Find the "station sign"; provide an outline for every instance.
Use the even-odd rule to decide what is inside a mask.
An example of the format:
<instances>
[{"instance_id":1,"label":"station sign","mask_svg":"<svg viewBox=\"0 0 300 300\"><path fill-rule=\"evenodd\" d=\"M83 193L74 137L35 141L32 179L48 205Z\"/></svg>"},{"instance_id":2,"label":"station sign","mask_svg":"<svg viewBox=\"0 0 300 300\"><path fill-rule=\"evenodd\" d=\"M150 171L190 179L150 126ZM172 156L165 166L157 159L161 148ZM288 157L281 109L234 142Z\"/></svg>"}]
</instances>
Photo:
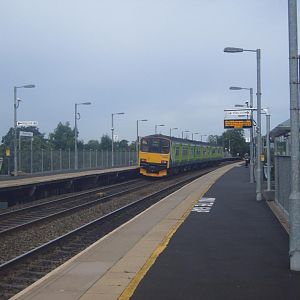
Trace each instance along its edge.
<instances>
[{"instance_id":1,"label":"station sign","mask_svg":"<svg viewBox=\"0 0 300 300\"><path fill-rule=\"evenodd\" d=\"M27 137L33 137L33 133L31 132L20 131L20 136Z\"/></svg>"},{"instance_id":2,"label":"station sign","mask_svg":"<svg viewBox=\"0 0 300 300\"><path fill-rule=\"evenodd\" d=\"M224 128L227 129L235 129L248 128L252 128L253 124L253 123L252 119L232 119L226 120L225 118L224 123Z\"/></svg>"},{"instance_id":3,"label":"station sign","mask_svg":"<svg viewBox=\"0 0 300 300\"><path fill-rule=\"evenodd\" d=\"M224 128L227 129L235 129L248 128L252 128L253 126L253 121L251 118L251 110L249 109L228 109L226 110L225 111L224 124Z\"/></svg>"},{"instance_id":4,"label":"station sign","mask_svg":"<svg viewBox=\"0 0 300 300\"><path fill-rule=\"evenodd\" d=\"M229 111L225 111L225 118L223 119L249 119L251 116L251 111L249 110L227 110Z\"/></svg>"},{"instance_id":5,"label":"station sign","mask_svg":"<svg viewBox=\"0 0 300 300\"><path fill-rule=\"evenodd\" d=\"M38 125L38 121L17 121L17 127L37 127Z\"/></svg>"}]
</instances>

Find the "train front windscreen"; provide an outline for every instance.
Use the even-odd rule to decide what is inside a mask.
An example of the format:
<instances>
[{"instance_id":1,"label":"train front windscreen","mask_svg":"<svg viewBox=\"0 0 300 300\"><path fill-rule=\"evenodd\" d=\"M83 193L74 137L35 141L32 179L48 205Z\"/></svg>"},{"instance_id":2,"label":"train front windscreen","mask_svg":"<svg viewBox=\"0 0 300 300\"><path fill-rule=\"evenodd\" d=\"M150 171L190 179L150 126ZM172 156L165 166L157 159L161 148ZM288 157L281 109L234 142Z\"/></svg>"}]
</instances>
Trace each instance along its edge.
<instances>
[{"instance_id":1,"label":"train front windscreen","mask_svg":"<svg viewBox=\"0 0 300 300\"><path fill-rule=\"evenodd\" d=\"M156 153L160 153L165 154L169 153L170 149L170 141L166 140L167 139L155 138L142 138L141 143L141 151L143 152Z\"/></svg>"}]
</instances>

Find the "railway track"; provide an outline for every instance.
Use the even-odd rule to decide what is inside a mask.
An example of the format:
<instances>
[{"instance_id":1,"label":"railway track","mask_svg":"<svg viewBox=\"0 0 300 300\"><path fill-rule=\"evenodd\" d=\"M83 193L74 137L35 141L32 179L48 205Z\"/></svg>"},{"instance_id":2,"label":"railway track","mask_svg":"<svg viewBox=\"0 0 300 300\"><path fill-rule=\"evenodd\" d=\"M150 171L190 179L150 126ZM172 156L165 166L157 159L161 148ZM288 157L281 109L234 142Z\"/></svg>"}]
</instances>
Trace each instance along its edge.
<instances>
[{"instance_id":1,"label":"railway track","mask_svg":"<svg viewBox=\"0 0 300 300\"><path fill-rule=\"evenodd\" d=\"M74 212L76 210L86 208L90 206L95 205L100 202L108 201L110 198L122 195L136 190L142 187L147 186L150 184L140 179L133 180L123 183L121 183L106 187L94 189L77 193L73 195L64 196L57 199L15 210L0 214L0 236L29 225L66 214Z\"/></svg>"},{"instance_id":2,"label":"railway track","mask_svg":"<svg viewBox=\"0 0 300 300\"><path fill-rule=\"evenodd\" d=\"M0 299L7 299L23 289L52 270L102 237L158 201L179 188L216 168L214 167L197 173L197 175L189 176L174 183L157 191L153 192L119 208L109 212L102 216L67 233L53 239L10 260L5 262L0 265L0 275L2 279L0 283ZM153 181L147 184L153 185Z\"/></svg>"}]
</instances>

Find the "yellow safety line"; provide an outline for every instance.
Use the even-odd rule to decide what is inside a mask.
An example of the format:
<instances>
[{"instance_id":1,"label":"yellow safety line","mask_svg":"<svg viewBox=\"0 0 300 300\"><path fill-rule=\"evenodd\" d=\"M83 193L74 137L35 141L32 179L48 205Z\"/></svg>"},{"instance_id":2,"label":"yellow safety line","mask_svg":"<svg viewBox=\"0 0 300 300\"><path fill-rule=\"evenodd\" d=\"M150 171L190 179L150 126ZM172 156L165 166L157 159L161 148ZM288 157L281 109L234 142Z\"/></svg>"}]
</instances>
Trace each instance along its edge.
<instances>
[{"instance_id":1,"label":"yellow safety line","mask_svg":"<svg viewBox=\"0 0 300 300\"><path fill-rule=\"evenodd\" d=\"M154 251L150 257L132 280L127 287L123 292L118 299L121 300L129 300L133 294L139 284L149 270L155 262L158 257L166 248L170 241L172 237L188 216L193 208L198 202L199 198L198 199L194 201L193 205L189 208L186 211L174 227L170 231L167 235L166 237L158 246ZM218 179L216 179L210 184L209 184L205 191L201 194L200 198L200 200L203 196L211 187L216 181Z\"/></svg>"}]
</instances>

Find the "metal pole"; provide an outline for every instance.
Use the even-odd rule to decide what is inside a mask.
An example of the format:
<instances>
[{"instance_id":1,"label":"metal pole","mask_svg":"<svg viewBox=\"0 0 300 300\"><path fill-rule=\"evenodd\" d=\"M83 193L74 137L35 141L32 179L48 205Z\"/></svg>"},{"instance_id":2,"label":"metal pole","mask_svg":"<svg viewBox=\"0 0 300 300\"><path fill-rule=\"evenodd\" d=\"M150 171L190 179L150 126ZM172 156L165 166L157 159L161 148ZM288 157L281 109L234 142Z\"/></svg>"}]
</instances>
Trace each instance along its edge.
<instances>
[{"instance_id":1,"label":"metal pole","mask_svg":"<svg viewBox=\"0 0 300 300\"><path fill-rule=\"evenodd\" d=\"M42 167L41 165L42 170L42 174L44 170L44 149L41 149L41 157L42 163L41 161Z\"/></svg>"},{"instance_id":2,"label":"metal pole","mask_svg":"<svg viewBox=\"0 0 300 300\"><path fill-rule=\"evenodd\" d=\"M98 151L96 148L95 153L95 166L97 169L98 165Z\"/></svg>"},{"instance_id":3,"label":"metal pole","mask_svg":"<svg viewBox=\"0 0 300 300\"><path fill-rule=\"evenodd\" d=\"M33 172L33 138L31 138L31 151L30 149L31 153L31 166L30 169L32 174Z\"/></svg>"},{"instance_id":4,"label":"metal pole","mask_svg":"<svg viewBox=\"0 0 300 300\"><path fill-rule=\"evenodd\" d=\"M290 240L289 252L290 258L290 269L294 271L300 271L300 202L299 179L299 162L300 158L299 149L299 115L298 92L298 65L297 61L298 57L297 23L297 0L288 0L288 13L289 35L289 67L290 89L290 112L291 134L291 192L289 198L289 212L290 234L289 236Z\"/></svg>"},{"instance_id":5,"label":"metal pole","mask_svg":"<svg viewBox=\"0 0 300 300\"><path fill-rule=\"evenodd\" d=\"M136 130L137 128L137 135L136 150L136 155L138 161L138 157L139 153L138 155L139 151L139 135L138 124L139 120L137 120L137 124L135 125L137 125Z\"/></svg>"},{"instance_id":6,"label":"metal pole","mask_svg":"<svg viewBox=\"0 0 300 300\"><path fill-rule=\"evenodd\" d=\"M92 149L90 149L90 170L92 167Z\"/></svg>"},{"instance_id":7,"label":"metal pole","mask_svg":"<svg viewBox=\"0 0 300 300\"><path fill-rule=\"evenodd\" d=\"M266 133L267 142L266 140L267 146L267 191L270 191L271 189L271 170L270 159L271 161L270 152L270 115L268 112L266 115L266 125L267 135Z\"/></svg>"},{"instance_id":8,"label":"metal pole","mask_svg":"<svg viewBox=\"0 0 300 300\"><path fill-rule=\"evenodd\" d=\"M50 152L50 157L51 171L53 171L53 151L51 147Z\"/></svg>"},{"instance_id":9,"label":"metal pole","mask_svg":"<svg viewBox=\"0 0 300 300\"><path fill-rule=\"evenodd\" d=\"M21 135L19 132L19 171L21 171Z\"/></svg>"},{"instance_id":10,"label":"metal pole","mask_svg":"<svg viewBox=\"0 0 300 300\"><path fill-rule=\"evenodd\" d=\"M69 166L68 168L70 171L71 167L71 156L70 147L68 150L68 166Z\"/></svg>"},{"instance_id":11,"label":"metal pole","mask_svg":"<svg viewBox=\"0 0 300 300\"><path fill-rule=\"evenodd\" d=\"M113 168L114 164L114 129L113 118L113 114L111 115L112 117L112 126L111 130L112 132L112 152L111 152L112 154L111 157L112 155L111 160L112 158L111 165Z\"/></svg>"},{"instance_id":12,"label":"metal pole","mask_svg":"<svg viewBox=\"0 0 300 300\"><path fill-rule=\"evenodd\" d=\"M256 51L257 63L257 168L256 189L256 200L261 202L262 198L262 166L260 158L260 156L262 152L261 129L261 68L260 64L261 56L261 49L257 49Z\"/></svg>"},{"instance_id":13,"label":"metal pole","mask_svg":"<svg viewBox=\"0 0 300 300\"><path fill-rule=\"evenodd\" d=\"M62 170L62 149L59 149L60 159L60 170Z\"/></svg>"},{"instance_id":14,"label":"metal pole","mask_svg":"<svg viewBox=\"0 0 300 300\"><path fill-rule=\"evenodd\" d=\"M77 103L75 103L75 135L74 152L74 169L77 170L78 168L78 157L77 140L78 131L77 128Z\"/></svg>"},{"instance_id":15,"label":"metal pole","mask_svg":"<svg viewBox=\"0 0 300 300\"><path fill-rule=\"evenodd\" d=\"M18 174L17 157L17 87L14 87L14 176L17 176Z\"/></svg>"},{"instance_id":16,"label":"metal pole","mask_svg":"<svg viewBox=\"0 0 300 300\"><path fill-rule=\"evenodd\" d=\"M137 120L136 123L136 130L137 134L136 151L138 154L138 150L139 138L139 133L138 124L139 120Z\"/></svg>"},{"instance_id":17,"label":"metal pole","mask_svg":"<svg viewBox=\"0 0 300 300\"><path fill-rule=\"evenodd\" d=\"M83 147L82 154L82 160L83 158L82 165L83 170L85 167L85 154L84 149Z\"/></svg>"},{"instance_id":18,"label":"metal pole","mask_svg":"<svg viewBox=\"0 0 300 300\"><path fill-rule=\"evenodd\" d=\"M250 129L250 183L254 183L254 154L253 133L253 125ZM250 88L250 108L253 108L253 88ZM253 110L251 110L251 119L253 123Z\"/></svg>"}]
</instances>

